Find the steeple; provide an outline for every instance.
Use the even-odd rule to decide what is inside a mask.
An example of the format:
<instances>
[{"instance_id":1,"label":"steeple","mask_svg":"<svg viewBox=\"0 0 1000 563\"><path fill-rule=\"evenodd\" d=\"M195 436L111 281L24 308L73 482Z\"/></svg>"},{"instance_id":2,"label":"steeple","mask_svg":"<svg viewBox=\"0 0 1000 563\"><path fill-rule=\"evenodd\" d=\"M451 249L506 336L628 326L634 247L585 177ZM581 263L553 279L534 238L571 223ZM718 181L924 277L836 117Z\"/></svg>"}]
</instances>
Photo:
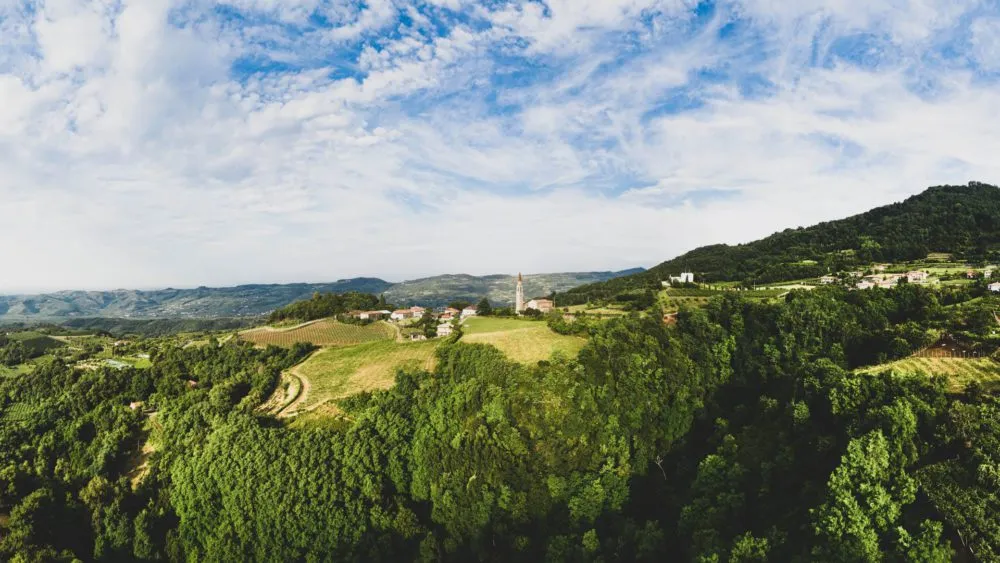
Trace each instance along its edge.
<instances>
[{"instance_id":1,"label":"steeple","mask_svg":"<svg viewBox=\"0 0 1000 563\"><path fill-rule=\"evenodd\" d=\"M523 277L520 272L517 279L515 295L515 312L520 315L524 309L524 300L523 281Z\"/></svg>"}]
</instances>

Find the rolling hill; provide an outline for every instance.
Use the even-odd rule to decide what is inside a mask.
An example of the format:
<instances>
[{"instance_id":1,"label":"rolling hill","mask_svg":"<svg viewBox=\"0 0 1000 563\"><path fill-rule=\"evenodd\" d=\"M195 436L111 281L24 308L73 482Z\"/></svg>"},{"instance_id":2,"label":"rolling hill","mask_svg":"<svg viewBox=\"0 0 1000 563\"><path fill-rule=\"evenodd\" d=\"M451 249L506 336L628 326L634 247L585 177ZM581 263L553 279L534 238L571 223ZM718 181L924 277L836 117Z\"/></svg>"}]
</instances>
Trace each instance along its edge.
<instances>
[{"instance_id":1,"label":"rolling hill","mask_svg":"<svg viewBox=\"0 0 1000 563\"><path fill-rule=\"evenodd\" d=\"M486 295L496 304L510 304L513 299L513 278L509 275L472 276L468 275L444 275L394 284L378 278L359 278L340 280L332 283L260 285L245 285L227 288L212 288L144 290L84 291L66 291L35 295L0 296L0 322L60 321L70 319L110 318L127 319L194 319L259 316L290 303L311 297L316 292L344 293L351 291L385 295L390 302L407 305L440 306L454 300L477 301ZM525 289L528 295L538 296L641 271L637 269L617 272L556 273L526 276Z\"/></svg>"},{"instance_id":2,"label":"rolling hill","mask_svg":"<svg viewBox=\"0 0 1000 563\"><path fill-rule=\"evenodd\" d=\"M828 272L881 261L889 262L922 258L933 252L946 252L967 260L997 259L1000 246L1000 188L976 182L963 186L937 186L902 201L844 219L826 222L805 228L786 229L760 240L738 245L717 244L698 248L637 274L575 288L565 293L560 301L565 304L584 302L588 299L608 297L624 291L658 287L660 282L683 271L692 271L702 281L755 281L759 283L814 277Z\"/></svg>"}]
</instances>

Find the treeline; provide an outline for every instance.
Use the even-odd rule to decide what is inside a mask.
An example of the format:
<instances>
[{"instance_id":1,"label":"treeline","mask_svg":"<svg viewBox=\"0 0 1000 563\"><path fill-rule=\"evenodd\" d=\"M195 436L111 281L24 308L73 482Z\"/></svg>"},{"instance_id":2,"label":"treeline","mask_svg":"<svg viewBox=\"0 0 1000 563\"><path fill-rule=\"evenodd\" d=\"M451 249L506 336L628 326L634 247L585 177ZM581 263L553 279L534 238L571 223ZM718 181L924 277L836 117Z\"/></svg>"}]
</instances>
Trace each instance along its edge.
<instances>
[{"instance_id":1,"label":"treeline","mask_svg":"<svg viewBox=\"0 0 1000 563\"><path fill-rule=\"evenodd\" d=\"M66 328L109 334L117 337L130 336L159 337L185 332L207 332L236 330L248 327L258 323L260 319L244 318L180 319L131 319L109 318L83 318L68 320L61 324Z\"/></svg>"},{"instance_id":2,"label":"treeline","mask_svg":"<svg viewBox=\"0 0 1000 563\"><path fill-rule=\"evenodd\" d=\"M352 310L383 310L393 307L385 302L384 296L379 296L357 292L348 292L343 294L329 293L316 293L308 300L299 301L273 311L270 315L268 321L274 323L289 320L295 320L303 322L340 315Z\"/></svg>"},{"instance_id":3,"label":"treeline","mask_svg":"<svg viewBox=\"0 0 1000 563\"><path fill-rule=\"evenodd\" d=\"M578 304L591 300L608 299L626 290L658 288L661 281L685 271L694 272L699 280L707 282L734 281L763 283L817 277L832 271L839 271L874 262L892 262L922 259L932 252L949 252L961 259L973 261L1000 259L1000 188L975 181L966 186L943 186L933 187L900 203L885 206L845 219L822 223L806 228L787 229L755 242L733 246L721 244L701 247L638 274L571 289L557 298L560 304Z\"/></svg>"}]
</instances>

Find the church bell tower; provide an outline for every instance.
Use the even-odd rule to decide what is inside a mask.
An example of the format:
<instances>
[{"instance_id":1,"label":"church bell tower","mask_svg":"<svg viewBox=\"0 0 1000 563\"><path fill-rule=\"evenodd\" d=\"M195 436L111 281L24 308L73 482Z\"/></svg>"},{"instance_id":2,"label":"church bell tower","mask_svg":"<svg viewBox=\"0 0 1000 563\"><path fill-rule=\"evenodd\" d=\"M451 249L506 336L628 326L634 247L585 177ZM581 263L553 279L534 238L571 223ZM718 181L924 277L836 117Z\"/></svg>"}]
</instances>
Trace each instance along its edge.
<instances>
[{"instance_id":1,"label":"church bell tower","mask_svg":"<svg viewBox=\"0 0 1000 563\"><path fill-rule=\"evenodd\" d=\"M524 310L524 301L523 278L520 272L517 279L515 298L515 312L520 315Z\"/></svg>"}]
</instances>

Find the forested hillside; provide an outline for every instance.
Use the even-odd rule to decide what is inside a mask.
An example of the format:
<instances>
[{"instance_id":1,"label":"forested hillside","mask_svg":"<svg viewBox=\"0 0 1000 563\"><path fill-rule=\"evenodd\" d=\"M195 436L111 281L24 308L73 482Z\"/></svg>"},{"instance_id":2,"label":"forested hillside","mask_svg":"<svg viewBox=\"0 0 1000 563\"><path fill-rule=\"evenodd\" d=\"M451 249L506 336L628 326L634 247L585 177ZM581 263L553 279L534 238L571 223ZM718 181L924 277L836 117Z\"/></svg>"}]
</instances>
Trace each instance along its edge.
<instances>
[{"instance_id":1,"label":"forested hillside","mask_svg":"<svg viewBox=\"0 0 1000 563\"><path fill-rule=\"evenodd\" d=\"M589 298L608 297L625 290L658 286L661 281L685 271L694 272L700 281L753 281L758 283L814 277L862 264L911 260L925 257L932 252L950 253L961 259L972 261L1000 259L1000 187L974 182L966 186L943 186L933 187L902 202L878 208L846 219L822 223L806 228L787 229L755 242L732 246L721 244L698 248L637 274L569 290L563 302L582 302Z\"/></svg>"},{"instance_id":2,"label":"forested hillside","mask_svg":"<svg viewBox=\"0 0 1000 563\"><path fill-rule=\"evenodd\" d=\"M339 401L343 415L300 425L287 425L258 409L278 383L278 373L306 357L308 347L256 349L237 340L183 349L170 340L154 342L148 369L84 370L57 359L23 375L0 378L0 558L27 561L73 560L270 561L329 560L410 561L949 561L956 549L964 560L996 561L1000 556L996 387L977 385L949 393L946 380L927 374L852 371L910 355L946 330L986 355L996 348L995 325L982 323L999 304L979 288L937 290L906 284L893 290L848 291L840 288L800 291L770 302L747 300L735 292L714 299L703 309L685 309L667 326L656 309L589 324L588 341L580 354L527 365L513 362L491 346L453 342L440 346L434 370L410 369L397 374L395 387Z\"/></svg>"}]
</instances>

